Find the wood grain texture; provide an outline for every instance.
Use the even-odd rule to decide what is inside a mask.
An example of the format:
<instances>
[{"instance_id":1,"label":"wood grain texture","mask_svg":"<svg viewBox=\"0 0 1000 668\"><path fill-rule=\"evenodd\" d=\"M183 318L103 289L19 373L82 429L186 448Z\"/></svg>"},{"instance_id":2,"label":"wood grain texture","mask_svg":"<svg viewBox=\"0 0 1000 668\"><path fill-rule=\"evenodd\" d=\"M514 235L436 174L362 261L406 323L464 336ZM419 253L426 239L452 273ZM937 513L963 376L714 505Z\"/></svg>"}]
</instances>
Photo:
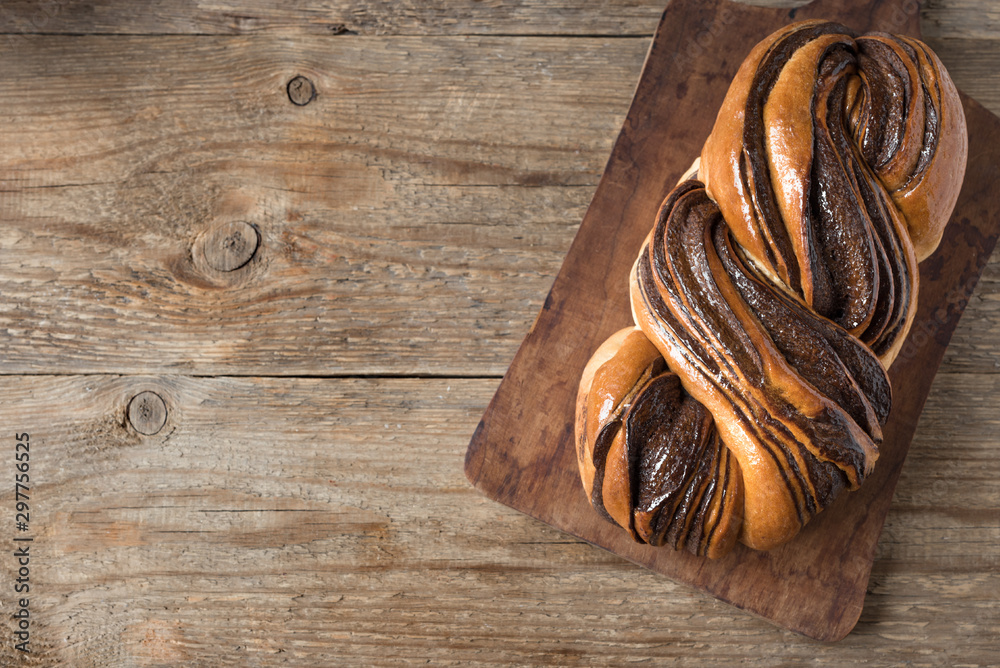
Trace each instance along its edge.
<instances>
[{"instance_id":1,"label":"wood grain texture","mask_svg":"<svg viewBox=\"0 0 1000 668\"><path fill-rule=\"evenodd\" d=\"M10 297L0 308L0 328L10 332L0 364L3 373L390 374L502 375L535 315L588 204L632 94L648 39L487 37L288 40L267 34L257 37L20 37L13 45L0 42L0 57L9 66L0 84L0 146L0 216L4 221L0 251L0 292ZM263 243L256 262L236 272L216 272L192 251L205 231L236 222L256 225ZM1000 108L1000 76L989 57L1000 58L1000 42L954 43L943 53L960 86ZM310 73L320 96L305 108L291 104L284 87L300 72ZM978 365L1000 325L997 312L986 310L987 326L972 329L968 349ZM235 330L232 322L254 322L254 328Z\"/></svg>"},{"instance_id":2,"label":"wood grain texture","mask_svg":"<svg viewBox=\"0 0 1000 668\"><path fill-rule=\"evenodd\" d=\"M258 374L502 374L541 300L577 226L641 64L643 44L624 50L613 40L551 41L447 38L350 41L223 38L29 38L30 47L0 54L13 70L0 84L3 111L0 213L4 220L0 290L8 296L0 327L11 332L1 364L5 372L168 372ZM254 260L236 271L219 273L192 251L202 234L235 221L255 226L262 240ZM285 82L305 71L318 87L318 99L303 108L288 101ZM511 63L503 53L512 46L526 57ZM604 93L587 96L598 71ZM57 299L46 287L59 284Z\"/></svg>"},{"instance_id":3,"label":"wood grain texture","mask_svg":"<svg viewBox=\"0 0 1000 668\"><path fill-rule=\"evenodd\" d=\"M265 0L232 1L207 3L194 0L160 0L134 5L123 11L120 0L98 0L80 4L66 0L7 0L0 11L0 33L14 36L25 34L191 34L212 35L257 34L272 32L331 36L477 34L510 35L582 35L651 36L665 3L654 0L586 0L555 5L537 0L486 3L473 0L437 0L425 2L394 2L390 0L333 0L320 4L303 0L278 3ZM931 0L922 3L921 14L928 37L995 38L1000 28L1000 8L981 0ZM807 0L748 0L745 4L794 8L807 4Z\"/></svg>"},{"instance_id":4,"label":"wood grain texture","mask_svg":"<svg viewBox=\"0 0 1000 668\"><path fill-rule=\"evenodd\" d=\"M968 303L920 420L877 551L862 617L850 636L836 644L819 644L768 624L482 497L464 478L460 464L476 424L539 310L590 201L625 115L664 1L549 2L246 2L5 0L0 7L0 414L6 453L17 430L35 438L37 558L32 565L33 655L14 653L9 621L0 625L0 666L91 666L568 665L995 665L1000 629L998 434L1000 261L994 257ZM923 31L963 90L1000 114L1000 29L990 0L931 0L922 8ZM263 244L259 263L235 276L213 270L195 250L207 231L236 221L258 224ZM145 390L165 398L166 425L152 437L138 434L126 419L130 399ZM300 73L318 83L318 98L302 108L288 101L286 83ZM10 611L14 562L0 555L0 606ZM9 481L0 493L5 523L14 498ZM0 526L7 556L10 524ZM5 455L0 474L14 475Z\"/></svg>"},{"instance_id":5,"label":"wood grain texture","mask_svg":"<svg viewBox=\"0 0 1000 668\"><path fill-rule=\"evenodd\" d=\"M719 665L737 661L754 666L807 662L811 665L991 664L996 646L998 557L982 545L995 544L998 460L982 436L998 426L993 405L965 400L968 393L996 396L998 375L939 374L880 546L864 613L853 634L839 644L817 644L756 619L490 501L468 486L457 464L496 382L473 379L258 379L120 376L12 377L0 401L0 421L11 429L31 429L37 503L33 599L35 654L13 664L9 634L0 634L1 665L90 666L403 664L407 662L605 666L641 660ZM159 393L169 409L165 428L146 438L129 429L123 416L130 398L144 390ZM0 592L11 590L11 560L0 558Z\"/></svg>"}]
</instances>

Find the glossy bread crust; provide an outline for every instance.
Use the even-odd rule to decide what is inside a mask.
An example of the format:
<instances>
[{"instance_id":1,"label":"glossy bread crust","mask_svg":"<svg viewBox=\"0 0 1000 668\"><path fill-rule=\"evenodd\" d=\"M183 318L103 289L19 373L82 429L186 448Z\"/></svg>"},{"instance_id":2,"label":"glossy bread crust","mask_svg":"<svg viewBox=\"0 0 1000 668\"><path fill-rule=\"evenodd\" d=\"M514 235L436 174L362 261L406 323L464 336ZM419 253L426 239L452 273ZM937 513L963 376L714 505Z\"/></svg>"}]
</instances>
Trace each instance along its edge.
<instances>
[{"instance_id":1,"label":"glossy bread crust","mask_svg":"<svg viewBox=\"0 0 1000 668\"><path fill-rule=\"evenodd\" d=\"M892 398L887 372L912 323L917 301L917 262L933 252L959 195L967 154L966 124L957 92L937 57L918 40L881 33L858 36L839 24L810 20L781 29L753 48L734 79L698 162L666 199L632 269L630 292L635 327L616 332L593 356L581 379L576 418L578 463L587 497L601 515L623 527L636 540L718 558L739 542L763 551L784 544L844 491L857 489L874 468Z\"/></svg>"},{"instance_id":2,"label":"glossy bread crust","mask_svg":"<svg viewBox=\"0 0 1000 668\"><path fill-rule=\"evenodd\" d=\"M679 377L668 370L660 353L639 328L629 327L611 336L591 359L582 378L578 397L576 426L577 456L582 480L589 500L602 516L626 529L635 540L655 545L667 545L714 558L727 553L734 546L740 530L743 507L743 483L738 463L721 441L711 414L704 406L683 390Z\"/></svg>"}]
</instances>

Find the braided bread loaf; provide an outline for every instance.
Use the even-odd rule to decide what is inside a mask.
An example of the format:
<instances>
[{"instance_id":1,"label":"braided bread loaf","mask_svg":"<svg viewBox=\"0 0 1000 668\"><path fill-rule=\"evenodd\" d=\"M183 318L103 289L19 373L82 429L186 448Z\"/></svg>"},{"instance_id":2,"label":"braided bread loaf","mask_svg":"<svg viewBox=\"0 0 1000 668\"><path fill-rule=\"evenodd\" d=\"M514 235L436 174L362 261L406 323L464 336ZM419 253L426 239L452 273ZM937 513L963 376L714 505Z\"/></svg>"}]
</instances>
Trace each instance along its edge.
<instances>
[{"instance_id":1,"label":"braided bread loaf","mask_svg":"<svg viewBox=\"0 0 1000 668\"><path fill-rule=\"evenodd\" d=\"M917 263L935 250L959 194L967 155L965 121L958 93L937 57L917 39L879 33L858 36L839 24L811 21L790 25L757 44L739 69L693 171L667 196L633 267L629 286L635 326L616 333L595 352L581 376L576 419L578 464L586 495L597 510L642 543L671 546L714 558L726 554L738 541L764 551L788 541L844 490L855 490L873 470L892 400L887 372L912 323L917 299Z\"/></svg>"}]
</instances>

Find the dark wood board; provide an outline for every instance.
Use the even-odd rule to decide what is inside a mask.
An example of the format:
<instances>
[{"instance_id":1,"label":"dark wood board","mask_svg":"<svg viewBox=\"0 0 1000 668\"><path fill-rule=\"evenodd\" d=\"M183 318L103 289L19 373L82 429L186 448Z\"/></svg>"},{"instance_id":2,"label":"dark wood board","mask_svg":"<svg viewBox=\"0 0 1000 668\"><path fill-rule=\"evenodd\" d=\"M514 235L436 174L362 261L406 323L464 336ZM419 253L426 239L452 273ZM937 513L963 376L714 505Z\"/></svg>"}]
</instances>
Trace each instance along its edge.
<instances>
[{"instance_id":1,"label":"dark wood board","mask_svg":"<svg viewBox=\"0 0 1000 668\"><path fill-rule=\"evenodd\" d=\"M816 2L796 9L751 7L723 1L675 0L665 10L653 40L631 106L593 200L535 324L523 342L471 440L464 467L469 480L488 497L671 578L683 582L774 623L816 639L837 641L849 633L860 616L877 543L901 469L932 381L957 322L994 247L1000 230L1000 119L963 95L970 136L970 153L966 179L953 217L937 252L921 264L920 304L911 335L890 371L895 398L876 470L859 492L843 496L785 546L763 554L740 546L725 558L713 562L673 550L636 544L622 530L600 519L587 502L580 485L573 448L573 409L579 374L593 350L612 332L630 323L627 282L629 270L662 199L700 151L730 81L743 58L757 41L784 24L808 18L834 19L860 31L883 30L919 36L919 6L911 0Z\"/></svg>"}]
</instances>

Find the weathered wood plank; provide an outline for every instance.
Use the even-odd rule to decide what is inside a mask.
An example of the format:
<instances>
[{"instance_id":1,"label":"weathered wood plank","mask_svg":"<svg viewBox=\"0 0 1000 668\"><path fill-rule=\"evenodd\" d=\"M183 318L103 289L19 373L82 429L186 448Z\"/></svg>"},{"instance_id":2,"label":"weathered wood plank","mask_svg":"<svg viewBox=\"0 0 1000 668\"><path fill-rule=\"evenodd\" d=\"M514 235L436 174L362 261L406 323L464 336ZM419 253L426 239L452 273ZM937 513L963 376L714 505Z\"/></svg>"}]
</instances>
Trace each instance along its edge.
<instances>
[{"instance_id":1,"label":"weathered wood plank","mask_svg":"<svg viewBox=\"0 0 1000 668\"><path fill-rule=\"evenodd\" d=\"M983 434L996 433L997 421L992 403L968 399L1000 394L997 374L940 374L905 469L880 547L864 613L856 630L841 643L821 645L771 626L487 500L467 485L460 466L467 441L495 387L494 380L264 379L111 376L7 377L0 399L0 418L12 453L14 431L31 433L32 657L22 665L125 666L168 665L390 665L421 660L489 664L609 665L641 660L760 665L780 662L830 666L859 662L881 665L940 660L955 664L986 665L993 660L998 625L1000 464ZM158 393L168 409L166 424L158 434L143 437L129 427L125 417L130 398L144 390ZM9 555L0 558L0 591L11 591L14 565ZM10 633L0 634L0 656L12 657Z\"/></svg>"},{"instance_id":2,"label":"weathered wood plank","mask_svg":"<svg viewBox=\"0 0 1000 668\"><path fill-rule=\"evenodd\" d=\"M978 39L996 40L1000 34L1000 7L995 3L979 0L922 0L921 20L923 33L927 38Z\"/></svg>"},{"instance_id":3,"label":"weathered wood plank","mask_svg":"<svg viewBox=\"0 0 1000 668\"><path fill-rule=\"evenodd\" d=\"M7 296L0 308L3 373L164 372L251 374L408 374L501 375L530 325L579 224L624 114L646 50L646 39L487 38L285 39L266 37L28 37L0 54L9 66L0 82L0 219L0 292ZM218 272L191 255L201 235L237 219L257 225L263 241L257 259L235 272ZM1000 41L945 42L943 52L959 84L1000 111L1000 73L990 66L991 53L1000 59ZM989 278L974 299L965 321L972 321L948 361L969 369L996 363L995 282ZM299 71L312 76L320 95L306 107L291 105L283 86Z\"/></svg>"},{"instance_id":4,"label":"weathered wood plank","mask_svg":"<svg viewBox=\"0 0 1000 668\"><path fill-rule=\"evenodd\" d=\"M5 332L3 371L52 373L64 371L325 374L431 373L500 375L535 314L578 224L626 108L645 47L640 41L582 40L575 51L564 40L404 39L338 41L229 38L74 38L32 37L32 49L2 54L13 65L0 85L3 110L0 216L4 217L0 288L9 297L0 316L0 332ZM236 272L217 272L198 260L198 236L236 219L256 225L262 238L257 258ZM290 104L283 86L296 72L308 73L320 92L306 108ZM43 100L19 94L30 81Z\"/></svg>"},{"instance_id":5,"label":"weathered wood plank","mask_svg":"<svg viewBox=\"0 0 1000 668\"><path fill-rule=\"evenodd\" d=\"M112 0L78 3L61 0L6 0L0 10L0 32L13 36L28 34L199 34L208 35L255 34L270 32L322 35L447 35L466 34L517 35L618 35L651 36L667 0L586 0L557 6L536 0L482 3L473 0L418 2L336 0L319 5L302 0L278 3L261 0L204 3L191 0L149 2L138 4ZM938 37L995 38L1000 30L1000 8L980 0L924 0L921 14L926 34ZM806 4L805 0L745 0L747 4L794 7Z\"/></svg>"},{"instance_id":6,"label":"weathered wood plank","mask_svg":"<svg viewBox=\"0 0 1000 668\"><path fill-rule=\"evenodd\" d=\"M1000 258L995 253L970 298L968 306L953 336L942 363L942 368L950 371L983 372L997 372L1000 368Z\"/></svg>"}]
</instances>

